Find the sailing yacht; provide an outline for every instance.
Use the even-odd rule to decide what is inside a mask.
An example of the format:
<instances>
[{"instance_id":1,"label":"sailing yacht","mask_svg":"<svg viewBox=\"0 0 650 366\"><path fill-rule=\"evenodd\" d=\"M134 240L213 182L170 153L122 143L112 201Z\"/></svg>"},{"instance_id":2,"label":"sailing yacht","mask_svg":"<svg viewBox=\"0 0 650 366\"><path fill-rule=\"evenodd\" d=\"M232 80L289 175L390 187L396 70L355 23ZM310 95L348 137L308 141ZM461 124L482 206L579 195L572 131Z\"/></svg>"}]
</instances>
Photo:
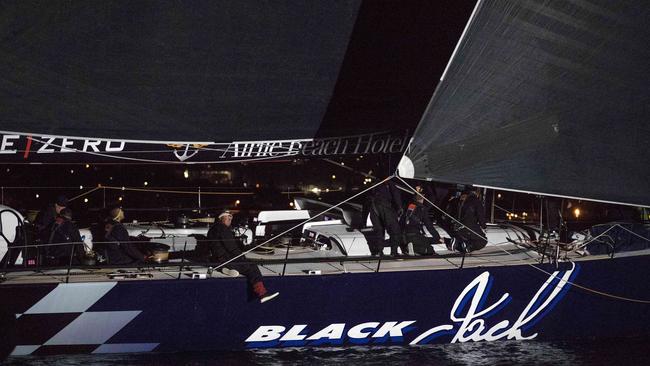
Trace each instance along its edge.
<instances>
[{"instance_id":1,"label":"sailing yacht","mask_svg":"<svg viewBox=\"0 0 650 366\"><path fill-rule=\"evenodd\" d=\"M6 22L0 64L4 70L0 160L4 162L228 163L293 157L320 158L365 152L386 155L401 152L400 172L389 177L412 191L411 179L466 184L475 187L648 207L648 107L648 8L641 2L572 1L566 2L481 0L467 3L400 4L365 1L277 4L234 2L222 8L200 2L180 9L178 4L121 4L98 10L90 3L54 4L37 10L13 4L11 22ZM568 243L544 240L519 227L488 227L486 249L464 254L436 247L437 257L377 257L355 251L363 247L363 232L345 222L307 226L355 197L351 197L295 224L305 239L264 255L253 251L267 242L252 243L245 257L261 267L267 286L282 294L264 305L252 300L244 278L227 276L219 271L228 263L199 263L186 260L129 268L66 267L62 268L4 268L0 285L3 350L13 356L75 353L165 352L307 346L414 345L511 340L567 340L648 335L650 293L647 245L622 253L614 237L611 251L590 255L580 250L615 230L633 233L647 244L648 236L619 224ZM441 66L430 59L437 45L448 51ZM464 19L458 27L443 19L451 14ZM414 134L405 136L403 128L417 124ZM455 32L442 35L435 25ZM71 13L52 21L52 14ZM3 239L13 245L16 236Z\"/></svg>"}]
</instances>

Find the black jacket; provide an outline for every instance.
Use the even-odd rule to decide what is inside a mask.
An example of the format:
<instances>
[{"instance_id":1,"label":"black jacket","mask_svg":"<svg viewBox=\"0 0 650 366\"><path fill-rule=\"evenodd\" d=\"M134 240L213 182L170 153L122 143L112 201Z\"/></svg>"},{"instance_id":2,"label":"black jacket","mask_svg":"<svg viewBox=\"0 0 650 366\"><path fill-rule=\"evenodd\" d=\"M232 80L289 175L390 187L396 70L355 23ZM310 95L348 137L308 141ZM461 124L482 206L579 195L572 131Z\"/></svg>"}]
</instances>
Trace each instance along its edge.
<instances>
[{"instance_id":1,"label":"black jacket","mask_svg":"<svg viewBox=\"0 0 650 366\"><path fill-rule=\"evenodd\" d=\"M53 221L45 231L49 232L47 240L47 244L54 244L75 243L70 245L56 245L48 246L47 253L48 256L62 259L65 264L72 254L73 247L74 249L74 258L80 259L85 253L82 242L81 236L76 226L69 220L58 217Z\"/></svg>"},{"instance_id":2,"label":"black jacket","mask_svg":"<svg viewBox=\"0 0 650 366\"><path fill-rule=\"evenodd\" d=\"M400 220L405 233L422 233L422 226L426 227L429 232L435 237L437 233L429 216L429 212L430 206L416 201L408 204Z\"/></svg>"},{"instance_id":3,"label":"black jacket","mask_svg":"<svg viewBox=\"0 0 650 366\"><path fill-rule=\"evenodd\" d=\"M480 233L482 229L486 229L485 213L485 209L479 198L474 194L469 194L464 201L460 200L460 197L456 197L450 201L446 211L451 215L462 223L466 227L473 231ZM455 228L455 231L462 229L454 220L450 226Z\"/></svg>"},{"instance_id":4,"label":"black jacket","mask_svg":"<svg viewBox=\"0 0 650 366\"><path fill-rule=\"evenodd\" d=\"M391 206L394 210L398 211L402 209L402 203L399 191L395 184L391 181L387 181L379 186L372 190L371 196L371 200L376 204L387 206Z\"/></svg>"},{"instance_id":5,"label":"black jacket","mask_svg":"<svg viewBox=\"0 0 650 366\"><path fill-rule=\"evenodd\" d=\"M34 221L34 226L36 235L43 243L47 243L49 239L51 228L57 216L56 210L54 204L50 204L43 208L37 215Z\"/></svg>"},{"instance_id":6,"label":"black jacket","mask_svg":"<svg viewBox=\"0 0 650 366\"><path fill-rule=\"evenodd\" d=\"M126 264L145 260L145 256L136 246L131 240L127 231L123 224L113 221L108 224L112 226L105 236L106 243L105 248L109 264Z\"/></svg>"},{"instance_id":7,"label":"black jacket","mask_svg":"<svg viewBox=\"0 0 650 366\"><path fill-rule=\"evenodd\" d=\"M222 223L218 222L209 229L207 236L210 241L209 244L212 258L220 262L224 262L229 260L242 254L242 251L237 240L235 238L233 231ZM244 258L240 259L244 261Z\"/></svg>"}]
</instances>

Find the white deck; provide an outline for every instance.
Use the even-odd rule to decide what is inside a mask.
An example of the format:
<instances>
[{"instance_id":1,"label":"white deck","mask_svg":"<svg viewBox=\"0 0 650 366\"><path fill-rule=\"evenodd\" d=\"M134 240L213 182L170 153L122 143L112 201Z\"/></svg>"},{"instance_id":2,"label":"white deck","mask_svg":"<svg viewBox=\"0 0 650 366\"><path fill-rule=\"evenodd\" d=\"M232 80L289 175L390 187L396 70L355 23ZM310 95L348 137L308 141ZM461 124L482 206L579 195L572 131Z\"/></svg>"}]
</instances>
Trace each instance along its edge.
<instances>
[{"instance_id":1,"label":"white deck","mask_svg":"<svg viewBox=\"0 0 650 366\"><path fill-rule=\"evenodd\" d=\"M171 280L180 278L186 280L211 280L229 278L215 270L210 277L208 268L198 263L186 262L182 266L179 260L162 267L144 267L124 269L124 273L118 274L119 268L81 268L71 269L68 277L67 269L35 271L31 270L5 273L0 286L20 284L49 283L65 283L67 278L69 283L90 282L148 280ZM438 250L438 256L430 257L411 257L398 259L382 257L359 258L342 262L338 259L326 262L287 263L285 271L286 276L336 275L346 273L364 273L398 271L439 270L457 269L461 267L462 256L458 253L451 253L446 250ZM487 247L481 250L465 256L463 268L524 265L539 264L541 256L534 250L509 243ZM280 263L260 265L263 275L269 277L282 275L284 265ZM580 261L610 259L607 255L583 257L573 252L562 253L563 260ZM277 248L272 255L249 254L247 258L271 260L284 259L286 248ZM650 255L650 249L632 252L617 254L617 258L628 255ZM306 248L295 248L290 251L289 259L298 252L311 250ZM202 278L193 278L192 274L203 274ZM116 274L125 278L115 278Z\"/></svg>"}]
</instances>

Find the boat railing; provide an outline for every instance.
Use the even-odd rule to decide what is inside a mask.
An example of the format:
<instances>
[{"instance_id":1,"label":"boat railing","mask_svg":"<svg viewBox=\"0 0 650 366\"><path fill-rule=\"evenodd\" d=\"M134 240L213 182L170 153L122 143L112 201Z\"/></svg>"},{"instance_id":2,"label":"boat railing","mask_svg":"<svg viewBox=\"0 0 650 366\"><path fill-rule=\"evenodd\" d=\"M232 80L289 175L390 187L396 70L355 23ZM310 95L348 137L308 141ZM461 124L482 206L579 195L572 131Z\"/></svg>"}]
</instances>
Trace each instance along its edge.
<instances>
[{"instance_id":1,"label":"boat railing","mask_svg":"<svg viewBox=\"0 0 650 366\"><path fill-rule=\"evenodd\" d=\"M180 279L183 273L193 273L199 268L209 269L222 267L223 263L212 261L208 258L190 255L191 251L186 250L187 240L183 250L175 258L165 261L145 261L128 264L116 264L85 261L78 259L86 254L84 242L51 243L47 244L11 245L2 261L2 266L0 271L6 274L20 272L38 273L47 274L48 271L65 270L65 283L70 282L70 276L74 276L73 270L108 269L122 270L167 269L178 267L178 279ZM376 263L373 272L379 272L383 261L408 261L429 260L433 258L450 260L454 258L464 260L464 253L452 253L432 256L346 256L348 255L303 258L291 258L288 250L282 258L249 259L244 257L236 263L248 263L263 266L282 265L282 270L278 275L283 276L287 275L286 269L289 264L326 263ZM46 253L49 247L70 246L70 252L64 263L59 259L58 263L49 262ZM135 245L140 245L147 242L137 241L120 242L120 244ZM22 253L23 257L22 264L10 263L14 257L14 261ZM101 241L94 244L105 244ZM80 254L78 250L85 250Z\"/></svg>"}]
</instances>

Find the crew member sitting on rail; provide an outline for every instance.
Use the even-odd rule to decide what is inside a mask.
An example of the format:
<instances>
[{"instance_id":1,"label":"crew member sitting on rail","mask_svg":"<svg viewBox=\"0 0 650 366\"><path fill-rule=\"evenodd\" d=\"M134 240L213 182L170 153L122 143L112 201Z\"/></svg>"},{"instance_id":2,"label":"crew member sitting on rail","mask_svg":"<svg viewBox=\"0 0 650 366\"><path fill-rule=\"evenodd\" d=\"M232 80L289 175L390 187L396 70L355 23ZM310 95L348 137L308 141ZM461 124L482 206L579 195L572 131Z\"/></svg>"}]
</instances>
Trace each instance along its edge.
<instances>
[{"instance_id":1,"label":"crew member sitting on rail","mask_svg":"<svg viewBox=\"0 0 650 366\"><path fill-rule=\"evenodd\" d=\"M236 276L240 273L244 275L251 286L253 291L262 304L263 303L272 299L279 295L279 292L270 292L265 288L262 275L257 265L249 263L239 263L234 261L239 260L243 260L247 259L241 254L243 253L236 240L231 227L233 215L227 210L218 215L219 220L209 230L207 236L210 241L209 244L212 260L216 260L221 263L223 263L235 258L235 260L226 264L227 268L222 266L222 273L231 276Z\"/></svg>"}]
</instances>

